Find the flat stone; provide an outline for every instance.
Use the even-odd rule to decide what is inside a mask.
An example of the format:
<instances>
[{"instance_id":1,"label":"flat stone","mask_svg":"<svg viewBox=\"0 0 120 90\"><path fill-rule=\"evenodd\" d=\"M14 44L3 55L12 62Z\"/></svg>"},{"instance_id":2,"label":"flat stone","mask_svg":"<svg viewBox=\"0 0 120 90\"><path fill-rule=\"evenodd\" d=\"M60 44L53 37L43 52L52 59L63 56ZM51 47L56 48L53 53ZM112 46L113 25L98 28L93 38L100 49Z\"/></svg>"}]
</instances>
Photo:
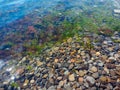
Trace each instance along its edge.
<instances>
[{"instance_id":1,"label":"flat stone","mask_svg":"<svg viewBox=\"0 0 120 90\"><path fill-rule=\"evenodd\" d=\"M91 84L93 85L95 83L95 79L93 77L89 76L87 76L86 78L86 82L87 81Z\"/></svg>"},{"instance_id":2,"label":"flat stone","mask_svg":"<svg viewBox=\"0 0 120 90\"><path fill-rule=\"evenodd\" d=\"M70 80L68 81L74 81L75 79L75 78L74 74L70 74L72 75L69 75L68 79Z\"/></svg>"}]
</instances>

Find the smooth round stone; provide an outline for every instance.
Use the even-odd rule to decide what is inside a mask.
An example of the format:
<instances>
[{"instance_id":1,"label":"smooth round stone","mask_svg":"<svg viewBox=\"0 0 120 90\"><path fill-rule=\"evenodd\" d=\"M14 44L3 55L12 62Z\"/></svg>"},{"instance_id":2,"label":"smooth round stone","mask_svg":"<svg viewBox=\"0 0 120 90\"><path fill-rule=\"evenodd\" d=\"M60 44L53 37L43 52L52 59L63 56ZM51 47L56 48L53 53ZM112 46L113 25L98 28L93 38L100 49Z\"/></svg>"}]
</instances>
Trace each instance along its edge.
<instances>
[{"instance_id":1,"label":"smooth round stone","mask_svg":"<svg viewBox=\"0 0 120 90\"><path fill-rule=\"evenodd\" d=\"M74 81L75 79L75 78L74 74L70 74L72 75L69 75L68 79L70 80L68 81Z\"/></svg>"},{"instance_id":2,"label":"smooth round stone","mask_svg":"<svg viewBox=\"0 0 120 90\"><path fill-rule=\"evenodd\" d=\"M87 76L86 78L86 82L87 81L91 84L93 85L95 83L95 79L93 77L89 76Z\"/></svg>"},{"instance_id":3,"label":"smooth round stone","mask_svg":"<svg viewBox=\"0 0 120 90\"><path fill-rule=\"evenodd\" d=\"M92 66L90 70L93 72L97 72L98 71L97 67L93 66L93 68Z\"/></svg>"}]
</instances>

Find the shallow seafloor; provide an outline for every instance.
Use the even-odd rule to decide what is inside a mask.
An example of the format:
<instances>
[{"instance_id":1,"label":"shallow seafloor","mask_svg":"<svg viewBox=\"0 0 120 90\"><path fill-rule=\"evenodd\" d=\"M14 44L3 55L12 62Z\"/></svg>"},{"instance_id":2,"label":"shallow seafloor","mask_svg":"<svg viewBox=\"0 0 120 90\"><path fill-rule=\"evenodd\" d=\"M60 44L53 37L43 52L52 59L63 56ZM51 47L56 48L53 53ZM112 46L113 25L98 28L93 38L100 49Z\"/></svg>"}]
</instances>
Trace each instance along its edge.
<instances>
[{"instance_id":1,"label":"shallow seafloor","mask_svg":"<svg viewBox=\"0 0 120 90\"><path fill-rule=\"evenodd\" d=\"M85 0L86 4L82 0L80 4L78 0L74 2L70 0L65 0L58 2L60 0L54 0L56 3L49 2L46 7L46 1L41 4L43 6L39 6L40 2L37 3L35 7L32 7L33 0L28 6L31 7L28 9L23 3L15 4L19 2L14 1L11 5L16 5L14 6L20 8L12 11L12 6L10 11L5 10L6 15L4 16L3 13L0 14L4 18L0 18L0 30L1 28L0 35L0 74L0 90L119 90L120 86L120 38L119 25L119 16L113 18L117 18L117 22L110 18L112 17L114 8L119 8L119 4L116 4L116 1L114 7L110 6L108 2L107 3L108 7L104 9L99 12L99 8L102 9L104 8L101 5L106 6L105 1L103 0L94 0L94 3L90 1ZM117 29L112 31L111 29L112 26L117 26L113 29ZM52 41L53 45L51 47L48 43ZM100 29L96 29L97 23ZM70 31L74 33L76 31L74 35L71 35ZM99 34L94 32L100 30ZM48 42L45 46L41 44ZM19 13L19 9L24 11ZM1 12L5 11L1 8ZM99 22L99 18L103 18ZM42 51L40 47L44 47ZM28 11L33 9L33 12ZM3 4L8 5L7 2ZM80 13L80 19L78 17ZM109 16L103 16L107 14ZM95 29L95 31L89 31ZM83 31L80 29L85 29ZM0 6L2 8L4 6ZM15 13L12 15L10 14ZM41 51L37 50L40 49ZM22 6L18 5L24 5ZM96 10L96 12L93 11ZM66 30L66 32L63 31Z\"/></svg>"}]
</instances>

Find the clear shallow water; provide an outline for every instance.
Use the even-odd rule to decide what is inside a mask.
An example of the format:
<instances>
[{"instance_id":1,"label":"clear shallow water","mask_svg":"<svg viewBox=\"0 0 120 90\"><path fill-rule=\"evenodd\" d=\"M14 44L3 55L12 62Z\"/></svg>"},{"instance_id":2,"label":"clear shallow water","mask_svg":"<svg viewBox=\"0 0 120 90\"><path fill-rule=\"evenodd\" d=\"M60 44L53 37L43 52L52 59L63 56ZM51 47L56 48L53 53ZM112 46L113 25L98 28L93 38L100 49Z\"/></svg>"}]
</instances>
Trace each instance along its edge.
<instances>
[{"instance_id":1,"label":"clear shallow water","mask_svg":"<svg viewBox=\"0 0 120 90\"><path fill-rule=\"evenodd\" d=\"M21 18L30 13L34 10L38 8L42 7L44 11L48 8L52 7L57 4L58 1L61 1L59 0L43 0L45 1L41 0L11 0L13 1L9 0L0 0L0 26L2 26L13 21Z\"/></svg>"}]
</instances>

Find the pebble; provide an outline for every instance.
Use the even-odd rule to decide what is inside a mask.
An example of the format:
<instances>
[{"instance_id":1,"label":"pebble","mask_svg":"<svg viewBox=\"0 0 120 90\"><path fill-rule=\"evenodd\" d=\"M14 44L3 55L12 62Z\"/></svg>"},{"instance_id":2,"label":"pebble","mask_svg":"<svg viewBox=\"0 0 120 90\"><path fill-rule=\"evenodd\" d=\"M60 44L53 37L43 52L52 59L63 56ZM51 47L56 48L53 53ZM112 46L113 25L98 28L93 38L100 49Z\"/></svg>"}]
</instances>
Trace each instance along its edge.
<instances>
[{"instance_id":1,"label":"pebble","mask_svg":"<svg viewBox=\"0 0 120 90\"><path fill-rule=\"evenodd\" d=\"M100 52L96 52L96 56L100 56L102 54Z\"/></svg>"},{"instance_id":2,"label":"pebble","mask_svg":"<svg viewBox=\"0 0 120 90\"><path fill-rule=\"evenodd\" d=\"M91 84L93 85L95 83L95 79L93 77L89 76L87 76L86 78L86 82L87 81Z\"/></svg>"},{"instance_id":3,"label":"pebble","mask_svg":"<svg viewBox=\"0 0 120 90\"><path fill-rule=\"evenodd\" d=\"M23 84L24 87L28 85L29 82L30 81L26 79L24 83Z\"/></svg>"},{"instance_id":4,"label":"pebble","mask_svg":"<svg viewBox=\"0 0 120 90\"><path fill-rule=\"evenodd\" d=\"M93 68L92 66L90 70L94 73L95 71L96 73L98 69L97 68L97 67L93 66Z\"/></svg>"},{"instance_id":5,"label":"pebble","mask_svg":"<svg viewBox=\"0 0 120 90\"><path fill-rule=\"evenodd\" d=\"M47 89L48 90L56 90L56 87L54 86L52 86Z\"/></svg>"},{"instance_id":6,"label":"pebble","mask_svg":"<svg viewBox=\"0 0 120 90\"><path fill-rule=\"evenodd\" d=\"M105 76L101 76L100 79L101 82L107 82L107 77Z\"/></svg>"},{"instance_id":7,"label":"pebble","mask_svg":"<svg viewBox=\"0 0 120 90\"><path fill-rule=\"evenodd\" d=\"M69 75L68 79L70 80L68 81L74 81L75 79L75 78L74 74L70 74L72 75Z\"/></svg>"},{"instance_id":8,"label":"pebble","mask_svg":"<svg viewBox=\"0 0 120 90\"><path fill-rule=\"evenodd\" d=\"M30 82L32 85L35 81L36 80L31 80Z\"/></svg>"},{"instance_id":9,"label":"pebble","mask_svg":"<svg viewBox=\"0 0 120 90\"><path fill-rule=\"evenodd\" d=\"M78 80L81 84L84 80L83 77L79 77Z\"/></svg>"},{"instance_id":10,"label":"pebble","mask_svg":"<svg viewBox=\"0 0 120 90\"><path fill-rule=\"evenodd\" d=\"M92 76L93 77L96 79L99 78L99 73L97 72L95 73L93 73Z\"/></svg>"},{"instance_id":11,"label":"pebble","mask_svg":"<svg viewBox=\"0 0 120 90\"><path fill-rule=\"evenodd\" d=\"M83 77L86 73L86 71L85 70L81 70L78 72L79 76Z\"/></svg>"}]
</instances>

